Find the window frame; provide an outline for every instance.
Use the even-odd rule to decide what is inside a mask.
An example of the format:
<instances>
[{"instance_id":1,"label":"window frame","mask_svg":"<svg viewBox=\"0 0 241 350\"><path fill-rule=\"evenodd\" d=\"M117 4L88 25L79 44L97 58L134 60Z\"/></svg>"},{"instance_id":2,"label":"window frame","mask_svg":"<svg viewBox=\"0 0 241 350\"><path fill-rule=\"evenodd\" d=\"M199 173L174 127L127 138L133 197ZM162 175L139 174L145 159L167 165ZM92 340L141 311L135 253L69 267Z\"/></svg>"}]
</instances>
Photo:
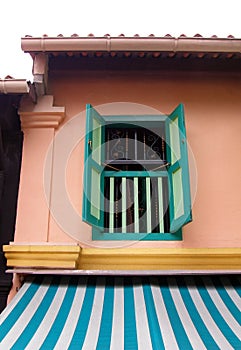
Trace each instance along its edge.
<instances>
[{"instance_id":1,"label":"window frame","mask_svg":"<svg viewBox=\"0 0 241 350\"><path fill-rule=\"evenodd\" d=\"M87 105L86 135L85 156L84 183L83 214L83 220L91 225L92 225L92 240L105 240L109 241L113 240L134 240L173 241L173 240L178 241L182 240L182 228L180 227L180 221L182 226L191 220L191 209L188 215L184 215L181 220L177 220L176 224L172 228L171 232L149 233L117 233L119 232L110 233L104 231L104 222L103 218L104 212L102 203L100 204L101 220L88 220L88 212L90 209L90 202L86 199L85 190L90 187L87 182L91 179L90 169L93 164L93 159L88 166L86 162L90 156L92 151L91 146L93 142L93 123L90 119L94 116L99 121L101 129L101 144L104 144L105 134L105 129L106 125L119 123L142 126L146 123L152 123L152 126L158 125L161 121L165 123L167 143L170 143L170 134L168 130L168 124L170 123L177 113L182 113L182 118L178 117L180 121L180 129L182 140L180 140L180 146L184 152L185 159L181 163L178 159L176 165L175 163L173 173L175 169L184 165L187 169L184 174L185 180L182 184L186 186L182 188L185 193L184 197L188 196L188 199L185 198L185 208L187 205L191 208L188 167L186 144L186 138L184 120L183 106L179 105L173 113L169 115L114 115L99 115L97 111L90 105ZM174 203L173 184L171 180L170 168L166 171L159 171L160 176L164 176L168 178L169 198L169 206L174 218ZM102 192L104 187L104 178L107 172L103 169L103 165L99 170L102 174L100 175ZM167 158L168 162L171 162L171 150L169 146L167 146ZM102 160L104 159L103 152L103 147L101 147L102 153ZM183 137L185 141L183 146ZM89 192L87 196L91 196Z\"/></svg>"}]
</instances>

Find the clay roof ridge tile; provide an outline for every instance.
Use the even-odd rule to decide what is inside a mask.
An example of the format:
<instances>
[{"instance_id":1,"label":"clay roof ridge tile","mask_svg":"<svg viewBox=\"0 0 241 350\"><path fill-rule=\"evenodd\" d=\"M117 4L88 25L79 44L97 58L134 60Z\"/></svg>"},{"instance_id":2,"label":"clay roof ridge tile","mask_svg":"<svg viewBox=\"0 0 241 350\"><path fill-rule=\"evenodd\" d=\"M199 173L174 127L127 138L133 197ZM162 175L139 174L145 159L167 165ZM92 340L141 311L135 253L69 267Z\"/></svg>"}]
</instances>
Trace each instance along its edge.
<instances>
[{"instance_id":1,"label":"clay roof ridge tile","mask_svg":"<svg viewBox=\"0 0 241 350\"><path fill-rule=\"evenodd\" d=\"M183 33L178 36L174 36L169 33L167 33L164 35L158 36L152 33L147 35L141 35L138 33L134 34L133 36L129 35L126 36L124 33L120 33L119 35L112 36L115 37L143 37L152 37L173 38L204 38L209 39L214 38L212 39L218 38L235 39L235 36L230 34L225 37L221 36L223 37L218 36L215 34L208 36L204 36L199 33L197 33L193 36ZM93 33L89 33L88 35L80 36L79 34L75 33L74 33L69 36L63 35L65 34L60 33L55 36L49 36L48 34L44 33L41 38L46 38L50 37L53 38L57 37L55 38L82 37L96 37ZM108 33L103 35L98 35L97 37L111 37L111 34ZM27 34L23 37L28 38L36 38L37 36Z\"/></svg>"}]
</instances>

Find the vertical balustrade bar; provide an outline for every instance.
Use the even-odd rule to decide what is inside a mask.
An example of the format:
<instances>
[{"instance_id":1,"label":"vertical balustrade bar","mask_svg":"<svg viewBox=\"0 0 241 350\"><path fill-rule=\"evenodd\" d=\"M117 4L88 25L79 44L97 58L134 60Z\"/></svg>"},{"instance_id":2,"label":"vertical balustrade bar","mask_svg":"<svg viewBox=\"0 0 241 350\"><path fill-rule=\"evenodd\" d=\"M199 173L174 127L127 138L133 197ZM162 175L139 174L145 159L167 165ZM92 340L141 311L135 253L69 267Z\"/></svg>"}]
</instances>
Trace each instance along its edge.
<instances>
[{"instance_id":1,"label":"vertical balustrade bar","mask_svg":"<svg viewBox=\"0 0 241 350\"><path fill-rule=\"evenodd\" d=\"M105 212L104 215L104 226L108 233L109 231L109 179L110 178L106 177L104 179L104 192L105 190L104 207Z\"/></svg>"},{"instance_id":2,"label":"vertical balustrade bar","mask_svg":"<svg viewBox=\"0 0 241 350\"><path fill-rule=\"evenodd\" d=\"M109 232L112 233L114 232L114 177L110 177L110 197L109 202L110 200L109 209Z\"/></svg>"},{"instance_id":3,"label":"vertical balustrade bar","mask_svg":"<svg viewBox=\"0 0 241 350\"><path fill-rule=\"evenodd\" d=\"M139 209L138 192L138 178L136 177L134 177L134 227L135 233L139 233Z\"/></svg>"},{"instance_id":4,"label":"vertical balustrade bar","mask_svg":"<svg viewBox=\"0 0 241 350\"><path fill-rule=\"evenodd\" d=\"M151 192L150 183L150 179L148 176L146 179L146 209L147 227L147 233L151 233L152 232L151 223Z\"/></svg>"},{"instance_id":5,"label":"vertical balustrade bar","mask_svg":"<svg viewBox=\"0 0 241 350\"><path fill-rule=\"evenodd\" d=\"M138 142L137 137L137 131L136 130L134 136L135 138L135 139L134 150L135 148L134 152L135 160L139 159L138 158L137 149L137 140Z\"/></svg>"},{"instance_id":6,"label":"vertical balustrade bar","mask_svg":"<svg viewBox=\"0 0 241 350\"><path fill-rule=\"evenodd\" d=\"M164 233L164 222L163 203L163 188L162 177L158 177L158 198L159 216L159 229L161 233Z\"/></svg>"},{"instance_id":7,"label":"vertical balustrade bar","mask_svg":"<svg viewBox=\"0 0 241 350\"><path fill-rule=\"evenodd\" d=\"M161 158L162 160L166 160L165 151L165 146L164 135L162 135L161 138Z\"/></svg>"},{"instance_id":8,"label":"vertical balustrade bar","mask_svg":"<svg viewBox=\"0 0 241 350\"><path fill-rule=\"evenodd\" d=\"M121 211L120 204L121 204L119 200L119 184L120 178L116 177L115 179L114 177L114 188L115 192L114 201L115 210L114 219L114 226L115 230L113 231L117 232L120 225L119 220L119 211Z\"/></svg>"},{"instance_id":9,"label":"vertical balustrade bar","mask_svg":"<svg viewBox=\"0 0 241 350\"><path fill-rule=\"evenodd\" d=\"M128 134L128 130L126 130L125 139L125 157L127 160L129 155L128 154L128 141L129 143Z\"/></svg>"},{"instance_id":10,"label":"vertical balustrade bar","mask_svg":"<svg viewBox=\"0 0 241 350\"><path fill-rule=\"evenodd\" d=\"M146 132L147 131L143 130L143 159L146 160Z\"/></svg>"},{"instance_id":11,"label":"vertical balustrade bar","mask_svg":"<svg viewBox=\"0 0 241 350\"><path fill-rule=\"evenodd\" d=\"M163 177L162 181L163 183L163 214L164 228L164 232L169 232L170 228L169 211L169 198L168 185L168 181L167 177Z\"/></svg>"},{"instance_id":12,"label":"vertical balustrade bar","mask_svg":"<svg viewBox=\"0 0 241 350\"><path fill-rule=\"evenodd\" d=\"M106 156L106 160L107 158L109 161L110 157L110 131L108 128L107 133L107 141L106 154L107 152Z\"/></svg>"},{"instance_id":13,"label":"vertical balustrade bar","mask_svg":"<svg viewBox=\"0 0 241 350\"><path fill-rule=\"evenodd\" d=\"M126 233L126 214L127 216L126 207L126 199L127 201L126 194L126 179L124 176L122 179L122 184L121 188L122 194L122 232L125 233Z\"/></svg>"},{"instance_id":14,"label":"vertical balustrade bar","mask_svg":"<svg viewBox=\"0 0 241 350\"><path fill-rule=\"evenodd\" d=\"M152 194L152 232L159 232L159 222L158 205L158 178L156 177L152 177L151 182L152 180L152 186L154 186L154 190Z\"/></svg>"}]
</instances>

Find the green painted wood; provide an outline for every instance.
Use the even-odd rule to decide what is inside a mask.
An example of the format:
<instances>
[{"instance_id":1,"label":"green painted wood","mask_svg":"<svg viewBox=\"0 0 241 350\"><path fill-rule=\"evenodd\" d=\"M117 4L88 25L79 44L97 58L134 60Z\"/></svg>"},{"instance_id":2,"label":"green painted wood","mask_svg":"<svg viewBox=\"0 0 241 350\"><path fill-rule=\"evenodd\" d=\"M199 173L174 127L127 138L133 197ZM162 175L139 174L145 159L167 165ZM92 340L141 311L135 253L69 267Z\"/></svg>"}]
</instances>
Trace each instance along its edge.
<instances>
[{"instance_id":1,"label":"green painted wood","mask_svg":"<svg viewBox=\"0 0 241 350\"><path fill-rule=\"evenodd\" d=\"M173 233L179 230L184 225L192 220L191 207L190 185L189 176L187 144L184 117L184 109L182 103L169 116L169 117L166 121L166 131L167 153L167 161L172 165L168 168L169 186L169 196L170 228L170 232Z\"/></svg>"},{"instance_id":2,"label":"green painted wood","mask_svg":"<svg viewBox=\"0 0 241 350\"><path fill-rule=\"evenodd\" d=\"M92 158L97 164L101 165L102 157L101 158L102 140L102 131L103 133L101 122L95 117L93 117L93 121L92 140Z\"/></svg>"},{"instance_id":3,"label":"green painted wood","mask_svg":"<svg viewBox=\"0 0 241 350\"><path fill-rule=\"evenodd\" d=\"M172 175L173 193L175 194L173 199L174 213L174 219L177 219L184 215L184 202L183 193L184 195L183 187L183 183L182 179L183 175L182 173L182 169L181 167L174 171Z\"/></svg>"},{"instance_id":4,"label":"green painted wood","mask_svg":"<svg viewBox=\"0 0 241 350\"><path fill-rule=\"evenodd\" d=\"M180 136L178 122L178 116L176 116L169 124L170 136L170 140L171 158L171 164L173 164L181 158L180 141Z\"/></svg>"},{"instance_id":5,"label":"green painted wood","mask_svg":"<svg viewBox=\"0 0 241 350\"><path fill-rule=\"evenodd\" d=\"M122 193L122 233L126 233L126 208L127 210L126 205L126 177L122 177L122 189L121 187Z\"/></svg>"},{"instance_id":6,"label":"green painted wood","mask_svg":"<svg viewBox=\"0 0 241 350\"><path fill-rule=\"evenodd\" d=\"M163 201L163 186L162 177L158 177L158 205L159 223L159 229L161 233L164 232L164 218Z\"/></svg>"},{"instance_id":7,"label":"green painted wood","mask_svg":"<svg viewBox=\"0 0 241 350\"><path fill-rule=\"evenodd\" d=\"M114 232L114 177L110 177L109 182L110 180L110 191L109 208L109 232L112 233Z\"/></svg>"},{"instance_id":8,"label":"green painted wood","mask_svg":"<svg viewBox=\"0 0 241 350\"><path fill-rule=\"evenodd\" d=\"M101 182L101 178L100 180L101 174L94 168L92 168L91 171L91 186L90 199L91 197L90 206L90 211L91 215L95 217L98 221L100 218L100 207L99 209L100 204Z\"/></svg>"},{"instance_id":9,"label":"green painted wood","mask_svg":"<svg viewBox=\"0 0 241 350\"><path fill-rule=\"evenodd\" d=\"M92 238L93 240L97 240L110 241L110 240L115 241L158 241L162 240L165 241L181 241L182 239L182 231L181 229L175 232L175 234L169 233L139 233L129 232L125 234L121 233L109 233L103 232L97 228L93 226L92 234Z\"/></svg>"},{"instance_id":10,"label":"green painted wood","mask_svg":"<svg viewBox=\"0 0 241 350\"><path fill-rule=\"evenodd\" d=\"M114 240L112 239L131 240L141 239L148 240L177 240L181 239L181 226L191 220L191 205L187 153L183 106L181 105L168 117L164 115L118 116L101 116L88 104L87 109L86 131L85 160L86 164L84 174L83 220L93 225L93 239L101 239ZM105 125L113 122L118 123L123 123L132 127L139 126L148 128L150 122L153 127L157 127L159 123L165 123L167 147L167 160L170 164L168 170L154 171L103 171L104 147L99 148L104 142L104 137ZM149 185L150 177L158 177L158 188L157 188L159 200L158 208L160 219L163 211L163 202L159 199L163 196L162 189L162 179L164 176L169 178L170 224L170 233L151 233L145 234L134 232L126 234L126 203L123 199L125 196L126 190L124 178L129 177L136 178L135 184L139 177L146 178L146 191L147 210L151 210L151 189ZM102 208L102 195L90 194L96 189L103 194L104 184L104 177L112 177L113 185L115 177L122 177L122 212L121 216L122 228L122 233L103 233L103 228L104 214ZM147 216L147 231L151 231L151 215ZM137 221L137 208L134 204L134 225ZM159 221L160 231L164 230L163 220ZM135 231L139 230L135 224Z\"/></svg>"},{"instance_id":11,"label":"green painted wood","mask_svg":"<svg viewBox=\"0 0 241 350\"><path fill-rule=\"evenodd\" d=\"M146 213L147 229L147 233L148 233L152 232L151 219L151 192L150 183L150 179L148 176L146 179Z\"/></svg>"},{"instance_id":12,"label":"green painted wood","mask_svg":"<svg viewBox=\"0 0 241 350\"><path fill-rule=\"evenodd\" d=\"M139 231L139 209L138 192L138 177L134 177L134 224L135 232L138 233Z\"/></svg>"},{"instance_id":13,"label":"green painted wood","mask_svg":"<svg viewBox=\"0 0 241 350\"><path fill-rule=\"evenodd\" d=\"M159 114L161 115L103 115L102 117L104 120L106 124L120 123L124 123L129 127L128 123L129 125L130 123L130 127L140 126L147 127L149 126L151 121L152 126L159 126L161 121L163 122L167 119L167 115L163 115Z\"/></svg>"},{"instance_id":14,"label":"green painted wood","mask_svg":"<svg viewBox=\"0 0 241 350\"><path fill-rule=\"evenodd\" d=\"M87 105L86 110L86 127L85 148L84 181L83 202L82 219L89 224L103 228L104 224L104 195L103 197L104 180L103 167L101 161L103 156L104 132L104 120L91 105Z\"/></svg>"},{"instance_id":15,"label":"green painted wood","mask_svg":"<svg viewBox=\"0 0 241 350\"><path fill-rule=\"evenodd\" d=\"M114 177L163 177L168 176L168 172L166 171L117 171L104 171L104 175L107 177L113 176Z\"/></svg>"}]
</instances>

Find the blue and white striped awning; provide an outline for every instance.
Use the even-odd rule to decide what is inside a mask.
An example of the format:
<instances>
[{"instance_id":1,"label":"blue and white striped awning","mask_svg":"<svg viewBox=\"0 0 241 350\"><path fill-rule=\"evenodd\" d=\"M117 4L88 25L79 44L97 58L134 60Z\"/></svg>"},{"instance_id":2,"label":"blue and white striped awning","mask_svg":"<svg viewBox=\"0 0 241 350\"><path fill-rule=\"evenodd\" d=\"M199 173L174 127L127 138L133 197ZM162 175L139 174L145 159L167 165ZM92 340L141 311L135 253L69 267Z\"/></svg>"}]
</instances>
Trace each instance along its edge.
<instances>
[{"instance_id":1,"label":"blue and white striped awning","mask_svg":"<svg viewBox=\"0 0 241 350\"><path fill-rule=\"evenodd\" d=\"M182 276L170 277L158 276L152 277L70 276L38 276L34 278L29 278L12 301L3 312L0 317L0 350L14 349L18 350L27 349L61 349L98 349L102 350L113 349L168 349L172 350L205 349L241 349L241 288L239 275L232 276Z\"/></svg>"}]
</instances>

